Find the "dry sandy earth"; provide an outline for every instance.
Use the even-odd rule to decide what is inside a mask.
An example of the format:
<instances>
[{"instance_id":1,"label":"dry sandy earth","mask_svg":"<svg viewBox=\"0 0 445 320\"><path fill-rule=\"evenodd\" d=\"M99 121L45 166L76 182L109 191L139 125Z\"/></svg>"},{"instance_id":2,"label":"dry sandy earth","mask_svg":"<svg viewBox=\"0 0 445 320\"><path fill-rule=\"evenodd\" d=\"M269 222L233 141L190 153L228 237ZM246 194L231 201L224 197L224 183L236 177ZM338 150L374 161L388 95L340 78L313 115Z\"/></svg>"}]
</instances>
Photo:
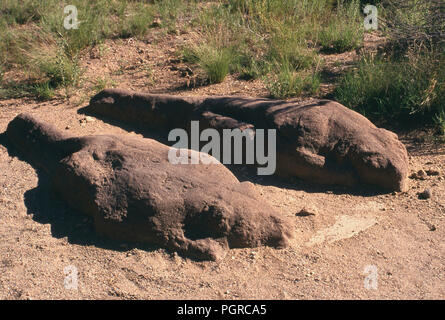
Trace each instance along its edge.
<instances>
[{"instance_id":1,"label":"dry sandy earth","mask_svg":"<svg viewBox=\"0 0 445 320\"><path fill-rule=\"evenodd\" d=\"M433 169L441 173L437 176L429 176L424 180L410 180L410 190L404 193L382 194L364 188L348 189L335 187L327 188L297 181L286 183L276 179L255 177L247 170L237 170L238 179L252 181L263 196L278 212L294 220L296 237L288 248L280 250L265 247L231 250L224 260L217 262L195 262L157 248L150 248L137 245L116 243L96 236L91 221L52 196L44 175L40 175L27 163L10 154L4 145L0 145L0 299L305 299L445 299L445 145L415 144L409 136L401 135L410 152L411 171ZM84 77L89 80L107 76L119 87L154 92L174 93L183 95L210 94L265 95L265 90L261 83L240 81L230 77L223 84L188 89L184 86L192 77L183 75L181 64L175 65L175 50L169 46L169 40L179 44L182 36L167 36L161 44L131 40L108 42L102 47L99 55L94 50L82 62L88 69ZM22 112L29 112L75 135L122 133L139 134L99 119L84 124L81 120L85 117L76 111L87 104L92 90L81 90L68 100L60 99L42 103L25 99L0 101L0 132L4 131L9 121ZM65 289L66 266L75 266L78 271L78 289ZM312 207L316 215L302 216L295 215L305 206ZM429 200L419 200L417 194L426 188L433 192ZM370 279L373 268L377 268L374 280ZM365 288L365 283L371 283L371 289Z\"/></svg>"}]
</instances>

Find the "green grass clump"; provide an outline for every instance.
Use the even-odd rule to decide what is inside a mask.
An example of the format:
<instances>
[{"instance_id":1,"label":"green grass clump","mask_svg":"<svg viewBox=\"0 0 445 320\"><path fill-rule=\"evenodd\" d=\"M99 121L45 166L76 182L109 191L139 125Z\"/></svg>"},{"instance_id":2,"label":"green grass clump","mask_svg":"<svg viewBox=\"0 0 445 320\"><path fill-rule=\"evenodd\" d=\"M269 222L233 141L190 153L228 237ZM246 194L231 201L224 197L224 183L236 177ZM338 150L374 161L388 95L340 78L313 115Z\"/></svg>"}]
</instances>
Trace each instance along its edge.
<instances>
[{"instance_id":1,"label":"green grass clump","mask_svg":"<svg viewBox=\"0 0 445 320\"><path fill-rule=\"evenodd\" d=\"M42 82L44 83L35 84L31 91L39 100L50 100L55 97L55 92L53 87L51 86L49 82Z\"/></svg>"},{"instance_id":2,"label":"green grass clump","mask_svg":"<svg viewBox=\"0 0 445 320\"><path fill-rule=\"evenodd\" d=\"M39 74L48 80L48 84L53 88L64 87L76 84L80 74L80 70L78 66L77 61L74 61L67 56L62 50L58 50L54 52L47 53L47 55L36 55L33 59L35 64L36 70Z\"/></svg>"},{"instance_id":3,"label":"green grass clump","mask_svg":"<svg viewBox=\"0 0 445 320\"><path fill-rule=\"evenodd\" d=\"M210 83L218 83L222 82L229 73L232 60L233 62L234 57L232 49L230 47L226 48L222 47L222 48L217 47L204 43L185 50L184 54L184 58L188 61L196 63L204 70L208 78Z\"/></svg>"},{"instance_id":4,"label":"green grass clump","mask_svg":"<svg viewBox=\"0 0 445 320\"><path fill-rule=\"evenodd\" d=\"M304 94L315 94L318 92L320 85L320 77L316 74L309 74L303 71L297 72L288 64L283 66L279 72L270 79L266 80L266 84L272 98L277 98L282 99L297 96Z\"/></svg>"},{"instance_id":5,"label":"green grass clump","mask_svg":"<svg viewBox=\"0 0 445 320\"><path fill-rule=\"evenodd\" d=\"M213 49L203 51L206 52L206 58L200 60L201 65L206 72L209 78L210 83L218 83L222 82L229 72L231 58L231 54L229 49Z\"/></svg>"},{"instance_id":6,"label":"green grass clump","mask_svg":"<svg viewBox=\"0 0 445 320\"><path fill-rule=\"evenodd\" d=\"M363 114L370 119L391 127L398 126L406 127L435 126L443 136L445 129L445 56L443 32L445 25L437 9L440 5L440 1L411 0L407 1L397 0L391 2L387 1L374 1L383 4L379 11L384 22L380 31L387 39L385 46L379 53L372 55L363 55L360 61L356 64L355 68L346 73L335 90L334 95L335 99L347 106Z\"/></svg>"},{"instance_id":7,"label":"green grass clump","mask_svg":"<svg viewBox=\"0 0 445 320\"><path fill-rule=\"evenodd\" d=\"M0 83L2 97L12 96L12 88L16 88L19 95L27 96L35 94L37 98L51 98L54 90L63 87L77 85L81 71L78 65L79 56L84 49L100 44L106 39L117 37L141 37L145 35L153 21L154 9L162 4L150 4L143 1L109 0L79 0L65 1L49 0L45 1L33 0L5 0L0 2L0 67L3 73L14 68L18 68L25 78L19 83L3 79ZM73 5L77 8L79 25L77 29L65 29L63 21L68 16L63 11L66 5Z\"/></svg>"},{"instance_id":8,"label":"green grass clump","mask_svg":"<svg viewBox=\"0 0 445 320\"><path fill-rule=\"evenodd\" d=\"M319 34L319 43L322 47L322 51L330 53L341 53L353 50L360 47L363 42L363 36L364 32L363 23L363 18L360 11L361 9L359 1L353 0L349 2L340 1L336 9L336 12L329 17L327 25L322 28Z\"/></svg>"},{"instance_id":9,"label":"green grass clump","mask_svg":"<svg viewBox=\"0 0 445 320\"><path fill-rule=\"evenodd\" d=\"M152 8L144 5L141 3L136 6L135 11L128 17L122 21L122 26L118 32L120 37L124 38L135 37L142 37L147 33L150 26L153 22L154 18L154 14Z\"/></svg>"},{"instance_id":10,"label":"green grass clump","mask_svg":"<svg viewBox=\"0 0 445 320\"><path fill-rule=\"evenodd\" d=\"M267 84L272 96L284 96L289 97L308 92L316 92L320 81L318 70L320 60L318 48L342 52L359 48L363 40L363 19L361 15L359 2L355 0L349 1L311 0L293 1L271 0L229 0L227 5L217 2L199 14L193 25L202 29L203 35L200 46L218 48L220 55L215 60L215 53L198 56L196 63L204 68L207 73L214 73L214 69L236 74L242 79L255 79L260 78L273 79L278 83L272 84L270 79ZM220 48L227 48L224 52Z\"/></svg>"},{"instance_id":11,"label":"green grass clump","mask_svg":"<svg viewBox=\"0 0 445 320\"><path fill-rule=\"evenodd\" d=\"M363 58L355 69L346 74L335 91L334 96L341 103L360 112L369 118L378 121L389 122L393 124L415 124L419 125L436 121L443 123L443 113L445 109L445 57L443 53L424 51L410 52L406 58L391 58L373 57Z\"/></svg>"},{"instance_id":12,"label":"green grass clump","mask_svg":"<svg viewBox=\"0 0 445 320\"><path fill-rule=\"evenodd\" d=\"M445 138L445 110L440 111L442 112L436 114L434 118L434 122L438 129L438 133L444 138Z\"/></svg>"},{"instance_id":13,"label":"green grass clump","mask_svg":"<svg viewBox=\"0 0 445 320\"><path fill-rule=\"evenodd\" d=\"M178 0L131 1L123 0L95 0L49 1L24 0L20 1L4 0L0 5L0 27L5 30L0 37L0 65L5 70L20 65L38 85L47 82L54 89L75 84L77 75L77 62L84 49L101 44L106 39L113 38L144 37L153 25L155 19L160 21L155 25L166 33L178 34L178 27L202 34L201 41L190 46L189 50L195 58L194 63L202 69L211 83L221 83L230 72L242 79L272 78L286 83L274 85L270 88L290 88L273 91L283 91L283 95L299 94L302 90L313 92L308 83L317 84L318 46L321 41L323 47L332 47L337 51L351 50L358 46L360 35L348 31L360 29L356 26L357 1L315 0L236 0L212 1ZM77 8L79 25L77 29L66 30L62 24L66 16L63 9L67 5L73 5ZM40 43L43 48L49 43L56 57L57 65L38 56L39 50L34 50ZM16 28L20 24L25 24L26 28ZM341 30L334 28L339 23ZM30 51L37 56L30 57Z\"/></svg>"},{"instance_id":14,"label":"green grass clump","mask_svg":"<svg viewBox=\"0 0 445 320\"><path fill-rule=\"evenodd\" d=\"M107 88L111 88L116 86L116 84L112 79L108 78L104 77L106 78L100 78L96 79L96 82L92 89L97 93Z\"/></svg>"},{"instance_id":15,"label":"green grass clump","mask_svg":"<svg viewBox=\"0 0 445 320\"><path fill-rule=\"evenodd\" d=\"M25 24L32 21L39 21L44 13L47 6L47 2L51 2L52 1L28 0L23 0L19 1L15 0L2 0L0 3L0 15L4 21L5 21L9 24Z\"/></svg>"},{"instance_id":16,"label":"green grass clump","mask_svg":"<svg viewBox=\"0 0 445 320\"><path fill-rule=\"evenodd\" d=\"M67 55L74 59L83 49L100 43L106 39L114 36L119 25L118 21L124 17L124 11L118 6L119 2L114 1L98 0L94 1L77 0L69 2L54 5L42 18L40 24L41 28L61 43ZM65 29L63 22L66 16L63 9L67 4L76 6L78 13L77 19L79 23L77 29Z\"/></svg>"}]
</instances>

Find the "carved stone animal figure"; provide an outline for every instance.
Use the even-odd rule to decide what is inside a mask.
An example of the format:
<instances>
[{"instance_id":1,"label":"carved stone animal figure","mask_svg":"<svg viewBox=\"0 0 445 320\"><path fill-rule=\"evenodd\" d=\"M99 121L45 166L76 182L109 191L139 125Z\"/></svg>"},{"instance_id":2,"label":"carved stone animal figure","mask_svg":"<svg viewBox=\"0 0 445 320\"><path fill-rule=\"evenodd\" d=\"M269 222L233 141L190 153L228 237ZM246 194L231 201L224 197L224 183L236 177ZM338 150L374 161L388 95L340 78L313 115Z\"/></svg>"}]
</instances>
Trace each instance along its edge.
<instances>
[{"instance_id":1,"label":"carved stone animal figure","mask_svg":"<svg viewBox=\"0 0 445 320\"><path fill-rule=\"evenodd\" d=\"M277 133L277 174L286 177L295 177L323 184L335 184L351 186L361 183L375 185L387 191L402 191L407 189L408 158L406 149L395 134L387 130L378 128L363 116L333 101L325 100L312 100L304 102L293 102L268 99L224 96L208 97L186 97L137 93L118 89L107 89L94 96L85 111L127 123L141 125L154 131L162 132L177 128L189 129L191 120L199 120L200 128L231 129L275 129Z\"/></svg>"},{"instance_id":2,"label":"carved stone animal figure","mask_svg":"<svg viewBox=\"0 0 445 320\"><path fill-rule=\"evenodd\" d=\"M21 114L9 123L6 134L10 144L20 150L28 161L48 174L57 193L71 206L83 213L93 217L96 231L113 239L157 245L195 259L218 259L223 257L229 248L264 246L285 247L292 234L290 223L281 217L259 197L251 183L241 183L223 164L204 164L174 165L168 161L169 147L154 140L125 136L102 135L79 137L69 137L52 126L37 120L29 114ZM196 157L198 153L190 150L187 156Z\"/></svg>"}]
</instances>

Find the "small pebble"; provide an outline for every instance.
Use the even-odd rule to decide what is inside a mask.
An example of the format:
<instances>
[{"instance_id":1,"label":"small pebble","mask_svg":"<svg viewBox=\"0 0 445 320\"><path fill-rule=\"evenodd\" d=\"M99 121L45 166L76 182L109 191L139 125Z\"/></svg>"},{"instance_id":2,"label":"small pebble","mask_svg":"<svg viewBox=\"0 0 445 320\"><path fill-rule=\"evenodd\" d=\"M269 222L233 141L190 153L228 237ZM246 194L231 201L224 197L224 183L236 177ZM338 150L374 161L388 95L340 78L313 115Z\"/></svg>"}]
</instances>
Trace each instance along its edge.
<instances>
[{"instance_id":1,"label":"small pebble","mask_svg":"<svg viewBox=\"0 0 445 320\"><path fill-rule=\"evenodd\" d=\"M426 173L428 176L436 176L440 175L440 172L437 170L427 170Z\"/></svg>"},{"instance_id":2,"label":"small pebble","mask_svg":"<svg viewBox=\"0 0 445 320\"><path fill-rule=\"evenodd\" d=\"M419 193L418 194L418 198L424 200L431 198L432 194L430 190L429 189L425 189L423 192Z\"/></svg>"},{"instance_id":3,"label":"small pebble","mask_svg":"<svg viewBox=\"0 0 445 320\"><path fill-rule=\"evenodd\" d=\"M304 207L295 215L298 216L302 217L307 216L314 216L318 214L318 210L315 206L309 205Z\"/></svg>"},{"instance_id":4,"label":"small pebble","mask_svg":"<svg viewBox=\"0 0 445 320\"><path fill-rule=\"evenodd\" d=\"M85 121L88 123L94 122L95 120L95 118L88 116L85 118Z\"/></svg>"},{"instance_id":5,"label":"small pebble","mask_svg":"<svg viewBox=\"0 0 445 320\"><path fill-rule=\"evenodd\" d=\"M156 20L155 18L152 24L152 27L160 27L162 23L162 22L160 18L156 18Z\"/></svg>"},{"instance_id":6,"label":"small pebble","mask_svg":"<svg viewBox=\"0 0 445 320\"><path fill-rule=\"evenodd\" d=\"M427 174L424 170L420 170L416 172L411 174L410 177L411 179L424 180L426 179L427 175Z\"/></svg>"}]
</instances>

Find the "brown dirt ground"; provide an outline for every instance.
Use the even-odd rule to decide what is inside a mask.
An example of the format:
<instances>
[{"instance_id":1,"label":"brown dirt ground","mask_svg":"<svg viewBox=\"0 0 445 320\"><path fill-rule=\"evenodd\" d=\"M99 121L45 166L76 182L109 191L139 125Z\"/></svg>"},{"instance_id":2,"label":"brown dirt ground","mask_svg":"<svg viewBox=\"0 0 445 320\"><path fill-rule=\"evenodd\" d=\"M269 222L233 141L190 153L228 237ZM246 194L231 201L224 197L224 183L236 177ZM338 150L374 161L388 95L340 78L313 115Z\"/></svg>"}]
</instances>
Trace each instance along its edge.
<instances>
[{"instance_id":1,"label":"brown dirt ground","mask_svg":"<svg viewBox=\"0 0 445 320\"><path fill-rule=\"evenodd\" d=\"M437 176L429 176L424 180L410 180L410 189L404 193L383 194L361 187L353 190L337 187L321 187L298 181L286 183L274 178L257 178L248 170L236 170L240 180L250 180L269 203L280 213L294 220L296 235L288 249L278 250L266 247L231 250L224 260L217 262L195 262L160 249L112 242L95 235L91 221L55 198L43 176L39 176L29 164L9 154L7 149L0 143L0 299L409 299L445 299L445 147L441 144L418 142L418 132L400 135L409 150L411 171L434 169L441 173ZM119 87L142 91L186 95L218 94L264 96L268 94L261 81L242 81L230 76L221 84L200 87L199 73L184 71L187 66L177 60L177 51L181 44L192 40L185 34L161 35L142 41L132 39L109 41L87 53L81 63L86 68L82 90L78 89L68 100L62 97L48 102L38 102L28 99L0 100L0 132L4 131L9 121L22 112L29 112L75 135L114 133L140 134L100 120L84 123L77 110L86 105L93 94L96 80L102 78ZM78 270L79 285L77 291L64 288L64 268L73 264ZM365 289L365 269L369 264L378 268L377 290ZM432 199L418 200L417 193L427 188L432 191ZM308 216L295 215L304 207L312 207L316 214ZM354 58L354 53L337 56L343 64ZM326 66L334 60L328 56Z\"/></svg>"}]
</instances>

